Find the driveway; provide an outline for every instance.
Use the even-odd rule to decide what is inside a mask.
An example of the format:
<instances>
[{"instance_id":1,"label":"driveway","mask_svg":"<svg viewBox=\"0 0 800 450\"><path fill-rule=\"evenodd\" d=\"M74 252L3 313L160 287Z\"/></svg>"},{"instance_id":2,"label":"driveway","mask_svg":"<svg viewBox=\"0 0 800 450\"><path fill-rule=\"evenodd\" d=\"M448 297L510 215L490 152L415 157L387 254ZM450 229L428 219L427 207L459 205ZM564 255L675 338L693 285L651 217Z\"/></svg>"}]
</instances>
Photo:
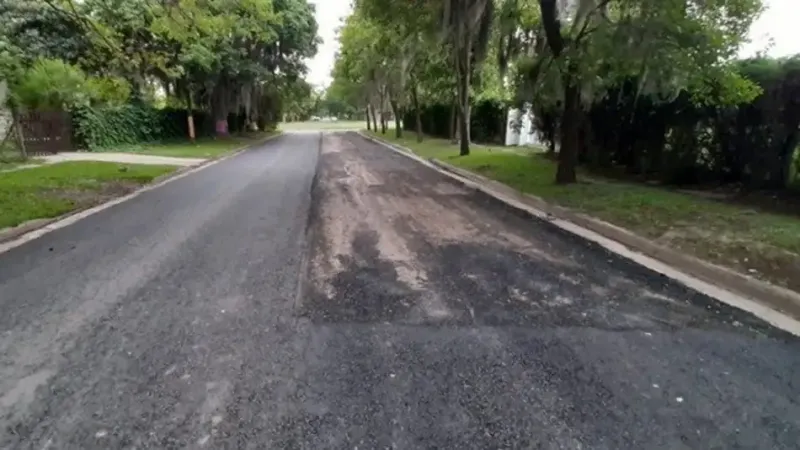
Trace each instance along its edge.
<instances>
[{"instance_id":1,"label":"driveway","mask_svg":"<svg viewBox=\"0 0 800 450\"><path fill-rule=\"evenodd\" d=\"M149 155L130 153L104 152L64 152L40 157L47 163L56 163L72 161L92 161L111 162L129 164L167 165L182 166L192 166L200 164L206 161L204 158L185 158Z\"/></svg>"},{"instance_id":2,"label":"driveway","mask_svg":"<svg viewBox=\"0 0 800 450\"><path fill-rule=\"evenodd\" d=\"M633 448L795 448L800 438L800 341L756 319L682 287L543 223L526 219L408 159L350 134L289 134L0 254L0 412L0 448L363 448Z\"/></svg>"}]
</instances>

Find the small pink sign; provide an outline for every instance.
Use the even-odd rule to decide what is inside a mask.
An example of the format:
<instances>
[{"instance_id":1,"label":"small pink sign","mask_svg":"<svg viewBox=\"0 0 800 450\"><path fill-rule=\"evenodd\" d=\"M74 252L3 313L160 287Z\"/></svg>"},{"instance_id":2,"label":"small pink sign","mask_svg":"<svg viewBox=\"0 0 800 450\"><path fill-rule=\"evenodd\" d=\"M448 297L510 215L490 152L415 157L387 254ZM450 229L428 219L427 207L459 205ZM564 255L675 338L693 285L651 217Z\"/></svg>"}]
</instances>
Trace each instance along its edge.
<instances>
[{"instance_id":1,"label":"small pink sign","mask_svg":"<svg viewBox=\"0 0 800 450\"><path fill-rule=\"evenodd\" d=\"M218 120L216 123L216 134L219 135L227 135L228 133L228 125L227 120Z\"/></svg>"}]
</instances>

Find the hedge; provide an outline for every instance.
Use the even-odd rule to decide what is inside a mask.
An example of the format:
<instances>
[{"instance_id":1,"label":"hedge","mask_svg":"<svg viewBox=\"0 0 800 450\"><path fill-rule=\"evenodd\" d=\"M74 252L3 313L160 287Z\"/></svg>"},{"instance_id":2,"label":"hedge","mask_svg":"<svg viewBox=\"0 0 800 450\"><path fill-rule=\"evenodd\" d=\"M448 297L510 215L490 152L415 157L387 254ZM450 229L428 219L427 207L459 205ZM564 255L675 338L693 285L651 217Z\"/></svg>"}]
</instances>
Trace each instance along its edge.
<instances>
[{"instance_id":1,"label":"hedge","mask_svg":"<svg viewBox=\"0 0 800 450\"><path fill-rule=\"evenodd\" d=\"M637 80L631 79L611 90L607 96L591 105L581 126L580 141L580 161L587 166L608 169L620 168L628 174L678 185L707 184L738 184L747 189L782 189L797 181L798 165L797 148L800 143L800 57L784 59L753 59L738 62L740 73L760 86L762 94L749 103L734 106L696 105L686 91L668 103L636 93ZM552 144L558 140L560 113L557 109L534 108L535 126L542 139Z\"/></svg>"},{"instance_id":2,"label":"hedge","mask_svg":"<svg viewBox=\"0 0 800 450\"><path fill-rule=\"evenodd\" d=\"M90 150L100 150L177 139L188 136L187 111L182 109L158 109L145 105L130 104L116 107L93 108L89 107L76 108L72 112L72 123L75 142L78 147ZM194 120L196 133L199 137L209 133L214 129L208 124L209 116L202 112L194 112Z\"/></svg>"},{"instance_id":3,"label":"hedge","mask_svg":"<svg viewBox=\"0 0 800 450\"><path fill-rule=\"evenodd\" d=\"M470 136L472 141L484 143L504 143L507 111L508 107L502 103L494 101L481 101L473 104L471 109ZM450 138L452 105L434 104L424 107L421 111L422 132L428 135L441 138ZM407 110L403 117L404 130L415 131L416 127L415 110Z\"/></svg>"}]
</instances>

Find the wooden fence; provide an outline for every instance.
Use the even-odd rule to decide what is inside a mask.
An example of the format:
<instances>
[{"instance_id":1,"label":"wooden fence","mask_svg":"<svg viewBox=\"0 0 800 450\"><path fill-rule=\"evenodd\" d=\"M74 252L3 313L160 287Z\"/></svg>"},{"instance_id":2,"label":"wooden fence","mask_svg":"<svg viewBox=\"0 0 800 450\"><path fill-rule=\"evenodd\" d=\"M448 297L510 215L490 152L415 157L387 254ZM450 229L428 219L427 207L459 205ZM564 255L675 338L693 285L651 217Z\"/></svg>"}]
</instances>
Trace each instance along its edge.
<instances>
[{"instance_id":1,"label":"wooden fence","mask_svg":"<svg viewBox=\"0 0 800 450\"><path fill-rule=\"evenodd\" d=\"M22 132L26 152L30 155L36 155L53 154L64 151L73 151L71 117L68 112L60 111L30 111L19 114L17 120Z\"/></svg>"}]
</instances>

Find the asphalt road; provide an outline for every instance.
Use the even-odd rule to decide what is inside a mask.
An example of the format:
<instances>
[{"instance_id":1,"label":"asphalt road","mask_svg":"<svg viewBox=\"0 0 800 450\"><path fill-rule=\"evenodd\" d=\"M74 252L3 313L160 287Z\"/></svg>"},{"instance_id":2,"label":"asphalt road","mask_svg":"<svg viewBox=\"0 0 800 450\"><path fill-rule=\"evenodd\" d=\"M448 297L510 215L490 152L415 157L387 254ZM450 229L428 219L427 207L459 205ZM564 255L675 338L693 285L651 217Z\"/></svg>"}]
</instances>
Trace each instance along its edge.
<instances>
[{"instance_id":1,"label":"asphalt road","mask_svg":"<svg viewBox=\"0 0 800 450\"><path fill-rule=\"evenodd\" d=\"M800 340L540 222L524 218L418 164L351 134L289 134L0 254L0 448L41 449L174 448L251 449L584 448L630 449L684 448L797 448L800 437Z\"/></svg>"}]
</instances>

